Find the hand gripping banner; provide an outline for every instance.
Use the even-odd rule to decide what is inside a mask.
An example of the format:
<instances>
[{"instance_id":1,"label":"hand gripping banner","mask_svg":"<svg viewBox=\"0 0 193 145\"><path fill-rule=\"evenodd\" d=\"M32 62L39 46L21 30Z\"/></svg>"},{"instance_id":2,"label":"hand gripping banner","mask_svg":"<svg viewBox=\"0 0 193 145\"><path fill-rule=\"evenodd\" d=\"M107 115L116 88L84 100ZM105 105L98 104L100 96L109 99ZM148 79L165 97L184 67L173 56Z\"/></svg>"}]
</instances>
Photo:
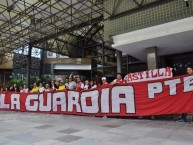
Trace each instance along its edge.
<instances>
[{"instance_id":1,"label":"hand gripping banner","mask_svg":"<svg viewBox=\"0 0 193 145\"><path fill-rule=\"evenodd\" d=\"M69 90L58 92L52 92L35 94L25 93L18 93L4 92L0 93L0 110L10 110L26 112L52 113L59 114L65 114L101 116L148 116L153 115L174 114L189 113L193 113L193 76L182 76L159 80L140 82L136 82L119 85L112 85L106 86L102 88L79 92L80 91Z\"/></svg>"}]
</instances>

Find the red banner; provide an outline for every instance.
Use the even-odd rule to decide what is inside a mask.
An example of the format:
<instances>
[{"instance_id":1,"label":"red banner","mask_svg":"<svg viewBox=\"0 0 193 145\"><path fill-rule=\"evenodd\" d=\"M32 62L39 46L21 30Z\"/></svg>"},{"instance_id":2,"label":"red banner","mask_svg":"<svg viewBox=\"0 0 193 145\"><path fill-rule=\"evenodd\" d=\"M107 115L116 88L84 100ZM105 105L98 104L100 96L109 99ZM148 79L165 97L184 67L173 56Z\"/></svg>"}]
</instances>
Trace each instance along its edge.
<instances>
[{"instance_id":1,"label":"red banner","mask_svg":"<svg viewBox=\"0 0 193 145\"><path fill-rule=\"evenodd\" d=\"M162 68L150 70L139 72L132 73L128 74L124 77L125 82L129 83L132 82L138 82L147 81L156 80L169 78L173 77L172 68L168 67L166 68Z\"/></svg>"},{"instance_id":2,"label":"red banner","mask_svg":"<svg viewBox=\"0 0 193 145\"><path fill-rule=\"evenodd\" d=\"M146 116L153 115L174 114L189 113L193 113L193 76L181 76L168 79L159 80L153 81L140 82L130 83L122 85L109 85L104 88L96 89L85 91L80 92L72 90L68 90L60 92L51 92L39 94L21 93L14 93L8 92L0 94L0 110L10 110L41 112L48 113L71 114L83 115L102 116Z\"/></svg>"}]
</instances>

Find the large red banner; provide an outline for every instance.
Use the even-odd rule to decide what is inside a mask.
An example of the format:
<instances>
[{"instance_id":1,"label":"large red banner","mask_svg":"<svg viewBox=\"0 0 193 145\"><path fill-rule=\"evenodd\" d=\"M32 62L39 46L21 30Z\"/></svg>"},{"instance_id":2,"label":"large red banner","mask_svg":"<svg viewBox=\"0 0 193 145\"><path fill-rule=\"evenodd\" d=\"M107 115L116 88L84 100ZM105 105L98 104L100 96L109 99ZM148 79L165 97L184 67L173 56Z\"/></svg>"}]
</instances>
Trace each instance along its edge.
<instances>
[{"instance_id":1,"label":"large red banner","mask_svg":"<svg viewBox=\"0 0 193 145\"><path fill-rule=\"evenodd\" d=\"M48 113L71 114L83 115L102 116L146 116L153 115L174 114L189 113L193 113L193 75L190 76L181 76L172 78L153 81L140 82L130 83L122 85L110 85L103 88L79 92L80 91L69 90L58 92L50 92L37 94L23 93L14 93L8 92L0 94L0 110L9 110L28 111Z\"/></svg>"}]
</instances>

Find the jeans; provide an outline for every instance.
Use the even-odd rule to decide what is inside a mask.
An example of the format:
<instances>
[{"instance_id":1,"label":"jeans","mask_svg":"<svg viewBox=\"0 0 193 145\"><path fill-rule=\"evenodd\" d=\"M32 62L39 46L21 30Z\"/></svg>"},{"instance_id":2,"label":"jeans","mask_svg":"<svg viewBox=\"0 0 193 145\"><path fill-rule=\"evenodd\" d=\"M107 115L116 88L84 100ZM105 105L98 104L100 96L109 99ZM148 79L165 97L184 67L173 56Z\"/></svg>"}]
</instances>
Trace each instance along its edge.
<instances>
[{"instance_id":1,"label":"jeans","mask_svg":"<svg viewBox=\"0 0 193 145\"><path fill-rule=\"evenodd\" d=\"M187 114L185 113L181 115L181 121L182 119L185 123L187 120Z\"/></svg>"}]
</instances>

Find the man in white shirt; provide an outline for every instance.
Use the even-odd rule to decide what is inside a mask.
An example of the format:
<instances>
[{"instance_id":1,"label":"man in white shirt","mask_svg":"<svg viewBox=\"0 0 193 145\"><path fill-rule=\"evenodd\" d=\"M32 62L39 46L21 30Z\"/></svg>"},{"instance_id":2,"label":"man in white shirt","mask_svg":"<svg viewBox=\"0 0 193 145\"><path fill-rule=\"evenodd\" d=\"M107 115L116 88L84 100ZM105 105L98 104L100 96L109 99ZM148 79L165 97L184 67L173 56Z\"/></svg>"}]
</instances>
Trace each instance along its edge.
<instances>
[{"instance_id":1,"label":"man in white shirt","mask_svg":"<svg viewBox=\"0 0 193 145\"><path fill-rule=\"evenodd\" d=\"M73 80L72 76L71 76L67 79L69 80L68 85L68 89L75 89L76 88L76 84Z\"/></svg>"}]
</instances>

